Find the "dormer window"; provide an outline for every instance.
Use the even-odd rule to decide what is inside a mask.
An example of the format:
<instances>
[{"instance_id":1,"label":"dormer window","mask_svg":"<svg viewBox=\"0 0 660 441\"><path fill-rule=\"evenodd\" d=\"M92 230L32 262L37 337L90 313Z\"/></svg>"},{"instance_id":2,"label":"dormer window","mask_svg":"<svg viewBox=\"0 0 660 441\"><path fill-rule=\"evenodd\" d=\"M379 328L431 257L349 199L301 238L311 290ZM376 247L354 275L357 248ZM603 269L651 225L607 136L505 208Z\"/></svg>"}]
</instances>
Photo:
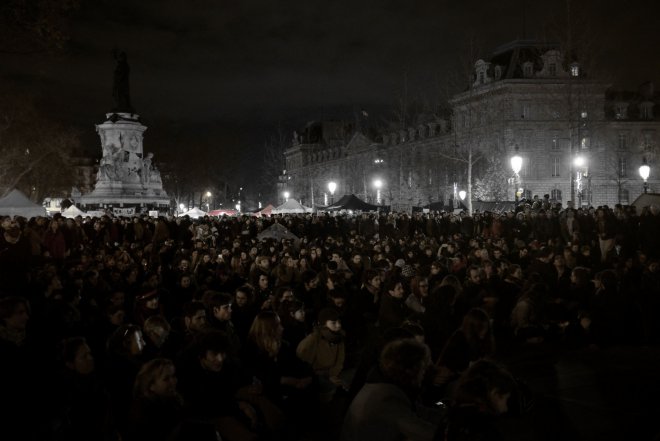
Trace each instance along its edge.
<instances>
[{"instance_id":1,"label":"dormer window","mask_svg":"<svg viewBox=\"0 0 660 441\"><path fill-rule=\"evenodd\" d=\"M571 63L571 69L570 67L572 77L579 77L580 73L580 69L578 64L577 63L573 63L572 65Z\"/></svg>"},{"instance_id":2,"label":"dormer window","mask_svg":"<svg viewBox=\"0 0 660 441\"><path fill-rule=\"evenodd\" d=\"M627 104L623 103L617 103L615 107L615 118L619 120L622 120L627 118Z\"/></svg>"},{"instance_id":3,"label":"dormer window","mask_svg":"<svg viewBox=\"0 0 660 441\"><path fill-rule=\"evenodd\" d=\"M549 74L552 77L556 77L557 75L557 67L555 63L551 63L548 68Z\"/></svg>"},{"instance_id":4,"label":"dormer window","mask_svg":"<svg viewBox=\"0 0 660 441\"><path fill-rule=\"evenodd\" d=\"M478 74L479 84L484 84L485 80L485 72L481 71Z\"/></svg>"},{"instance_id":5,"label":"dormer window","mask_svg":"<svg viewBox=\"0 0 660 441\"><path fill-rule=\"evenodd\" d=\"M523 74L525 78L531 78L533 75L533 67L531 62L525 62L523 65Z\"/></svg>"}]
</instances>

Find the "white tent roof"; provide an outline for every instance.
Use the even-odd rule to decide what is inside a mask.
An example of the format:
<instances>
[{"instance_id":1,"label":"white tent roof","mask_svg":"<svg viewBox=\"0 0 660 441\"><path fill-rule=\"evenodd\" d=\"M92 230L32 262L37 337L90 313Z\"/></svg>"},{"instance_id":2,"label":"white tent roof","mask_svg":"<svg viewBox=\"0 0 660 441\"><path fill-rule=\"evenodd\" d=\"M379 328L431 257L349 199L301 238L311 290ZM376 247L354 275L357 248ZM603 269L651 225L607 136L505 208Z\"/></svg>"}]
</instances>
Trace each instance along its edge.
<instances>
[{"instance_id":1,"label":"white tent roof","mask_svg":"<svg viewBox=\"0 0 660 441\"><path fill-rule=\"evenodd\" d=\"M66 209L62 212L62 216L66 218L74 218L79 215L84 217L88 214L84 212L74 205L72 205Z\"/></svg>"},{"instance_id":2,"label":"white tent roof","mask_svg":"<svg viewBox=\"0 0 660 441\"><path fill-rule=\"evenodd\" d=\"M46 209L43 207L29 200L23 193L15 189L4 197L0 199L0 215L7 216L20 216L28 218L47 215Z\"/></svg>"},{"instance_id":3,"label":"white tent roof","mask_svg":"<svg viewBox=\"0 0 660 441\"><path fill-rule=\"evenodd\" d=\"M179 217L188 216L193 219L195 219L206 216L208 214L196 207L195 207L190 210L186 212L179 214Z\"/></svg>"},{"instance_id":4,"label":"white tent roof","mask_svg":"<svg viewBox=\"0 0 660 441\"><path fill-rule=\"evenodd\" d=\"M276 208L272 209L272 214L277 214L298 213L305 213L313 211L313 209L304 206L294 199L290 199L284 203Z\"/></svg>"}]
</instances>

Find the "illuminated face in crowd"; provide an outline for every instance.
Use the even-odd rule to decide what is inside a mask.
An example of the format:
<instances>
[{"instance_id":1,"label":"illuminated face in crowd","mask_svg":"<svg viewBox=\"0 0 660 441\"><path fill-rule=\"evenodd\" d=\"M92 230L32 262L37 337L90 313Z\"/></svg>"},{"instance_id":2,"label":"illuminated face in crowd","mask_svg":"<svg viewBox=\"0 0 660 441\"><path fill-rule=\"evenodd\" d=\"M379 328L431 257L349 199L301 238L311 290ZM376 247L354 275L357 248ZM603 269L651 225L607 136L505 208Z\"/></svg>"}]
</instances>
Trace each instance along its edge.
<instances>
[{"instance_id":1,"label":"illuminated face in crowd","mask_svg":"<svg viewBox=\"0 0 660 441\"><path fill-rule=\"evenodd\" d=\"M235 295L235 301L237 306L240 307L247 305L248 301L248 296L245 292L239 291L237 291Z\"/></svg>"},{"instance_id":2,"label":"illuminated face in crowd","mask_svg":"<svg viewBox=\"0 0 660 441\"><path fill-rule=\"evenodd\" d=\"M402 285L401 283L397 283L394 288L394 289L389 291L390 295L393 297L398 298L402 298L404 294L404 290Z\"/></svg>"},{"instance_id":3,"label":"illuminated face in crowd","mask_svg":"<svg viewBox=\"0 0 660 441\"><path fill-rule=\"evenodd\" d=\"M185 322L187 327L190 331L197 332L203 331L207 323L206 318L206 312L201 309L197 311L192 317L185 317Z\"/></svg>"},{"instance_id":4,"label":"illuminated face in crowd","mask_svg":"<svg viewBox=\"0 0 660 441\"><path fill-rule=\"evenodd\" d=\"M203 357L200 360L201 366L205 369L214 372L219 372L223 369L224 360L226 357L226 353L211 350L207 350Z\"/></svg>"},{"instance_id":5,"label":"illuminated face in crowd","mask_svg":"<svg viewBox=\"0 0 660 441\"><path fill-rule=\"evenodd\" d=\"M231 319L232 313L232 306L230 302L229 304L223 305L222 306L213 308L213 313L215 318L221 321L227 321Z\"/></svg>"}]
</instances>

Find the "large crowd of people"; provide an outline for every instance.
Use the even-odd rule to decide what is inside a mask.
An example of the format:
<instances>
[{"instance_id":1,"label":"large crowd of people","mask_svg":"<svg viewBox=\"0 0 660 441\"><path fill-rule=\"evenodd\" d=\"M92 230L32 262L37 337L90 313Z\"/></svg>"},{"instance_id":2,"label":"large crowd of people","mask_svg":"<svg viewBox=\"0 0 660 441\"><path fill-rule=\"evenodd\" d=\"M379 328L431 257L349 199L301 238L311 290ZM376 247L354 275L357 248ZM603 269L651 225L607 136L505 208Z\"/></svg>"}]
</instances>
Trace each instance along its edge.
<instances>
[{"instance_id":1,"label":"large crowd of people","mask_svg":"<svg viewBox=\"0 0 660 441\"><path fill-rule=\"evenodd\" d=\"M140 216L87 218L2 218L0 240L0 388L3 404L3 433L17 433L17 439L62 440L310 440L324 431L342 440L471 440L504 439L496 422L503 413L524 412L524 390L505 365L506 356L531 347L556 351L660 343L660 210L652 206L639 213L629 206L568 209L541 203L504 213L326 213L256 217L246 216L196 219ZM285 227L294 237L270 228L275 222Z\"/></svg>"}]
</instances>

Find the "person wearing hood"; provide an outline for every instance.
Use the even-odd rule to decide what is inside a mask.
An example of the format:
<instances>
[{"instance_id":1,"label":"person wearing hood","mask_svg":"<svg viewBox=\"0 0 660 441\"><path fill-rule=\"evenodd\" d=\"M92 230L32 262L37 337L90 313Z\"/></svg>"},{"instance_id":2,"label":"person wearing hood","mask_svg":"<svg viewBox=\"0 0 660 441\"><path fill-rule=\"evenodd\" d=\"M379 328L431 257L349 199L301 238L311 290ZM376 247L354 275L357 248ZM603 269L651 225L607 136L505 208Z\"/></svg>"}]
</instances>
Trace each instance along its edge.
<instances>
[{"instance_id":1,"label":"person wearing hood","mask_svg":"<svg viewBox=\"0 0 660 441\"><path fill-rule=\"evenodd\" d=\"M313 332L302 340L297 347L296 354L301 360L309 364L318 378L320 387L320 401L329 402L333 397L337 387L345 387L344 383L340 376L344 368L345 352L345 334L342 329L339 313L336 309L329 307L321 310L318 316L318 322Z\"/></svg>"},{"instance_id":2,"label":"person wearing hood","mask_svg":"<svg viewBox=\"0 0 660 441\"><path fill-rule=\"evenodd\" d=\"M426 412L416 402L424 376L431 363L430 351L426 345L412 338L402 338L388 343L381 352L378 367L371 372L366 383L351 403L343 423L341 435L341 441L385 441L405 439L420 441L431 441L435 437L440 417L440 413Z\"/></svg>"}]
</instances>

